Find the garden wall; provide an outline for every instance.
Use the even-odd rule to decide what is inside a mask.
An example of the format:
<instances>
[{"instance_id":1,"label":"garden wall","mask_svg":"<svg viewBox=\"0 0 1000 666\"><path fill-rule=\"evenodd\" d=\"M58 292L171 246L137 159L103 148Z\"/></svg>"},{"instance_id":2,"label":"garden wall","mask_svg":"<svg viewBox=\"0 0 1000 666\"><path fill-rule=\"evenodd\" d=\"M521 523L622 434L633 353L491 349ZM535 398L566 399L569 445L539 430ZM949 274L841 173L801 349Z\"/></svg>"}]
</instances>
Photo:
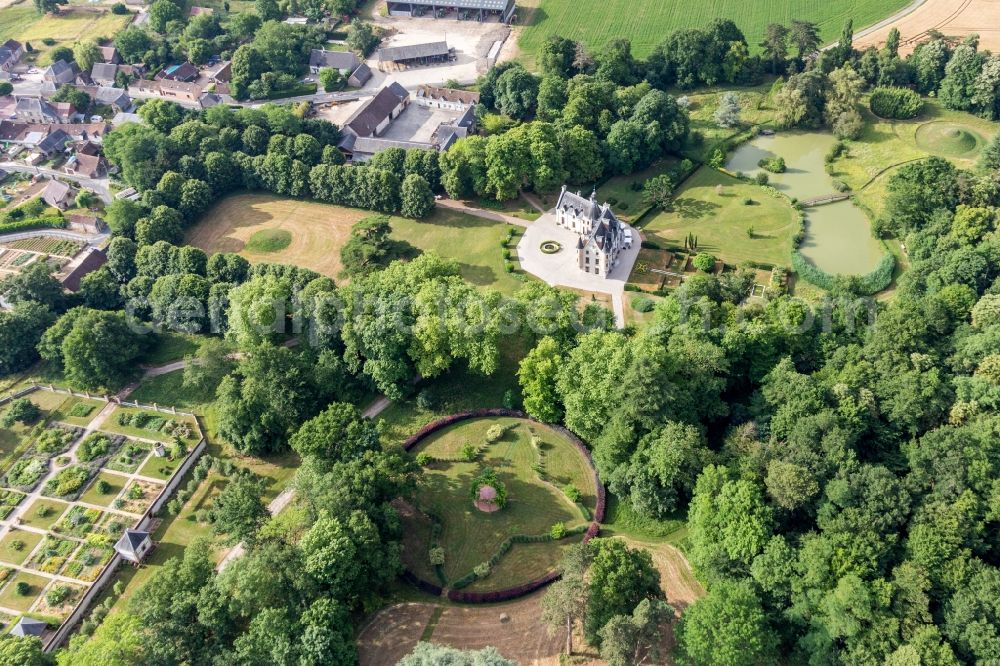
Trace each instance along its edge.
<instances>
[{"instance_id":1,"label":"garden wall","mask_svg":"<svg viewBox=\"0 0 1000 666\"><path fill-rule=\"evenodd\" d=\"M403 448L408 452L428 436L456 423L471 419L489 417L509 417L523 419L551 427L572 442L586 459L592 473L597 494L594 519L588 527L583 539L584 544L600 534L600 524L604 519L606 504L606 490L600 479L593 462L590 450L578 436L563 426L544 423L521 411L501 408L488 408L459 412L428 423L403 442ZM485 592L465 592L454 589L448 591L447 596L449 600L463 603L492 603L515 599L529 594L558 580L562 575L557 571L553 571L540 578L518 586L497 591ZM422 591L439 596L445 591L439 586L424 580L407 570L402 577Z\"/></svg>"}]
</instances>

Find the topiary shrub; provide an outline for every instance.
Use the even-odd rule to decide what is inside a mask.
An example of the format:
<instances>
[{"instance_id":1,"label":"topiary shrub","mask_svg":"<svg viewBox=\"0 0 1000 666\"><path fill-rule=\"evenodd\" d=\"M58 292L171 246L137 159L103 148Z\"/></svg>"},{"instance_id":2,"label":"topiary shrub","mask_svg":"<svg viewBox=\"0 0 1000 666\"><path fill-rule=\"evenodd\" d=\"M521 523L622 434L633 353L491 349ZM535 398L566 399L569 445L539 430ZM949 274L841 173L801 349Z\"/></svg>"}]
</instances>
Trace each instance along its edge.
<instances>
[{"instance_id":1,"label":"topiary shrub","mask_svg":"<svg viewBox=\"0 0 1000 666\"><path fill-rule=\"evenodd\" d=\"M692 263L696 269L705 273L712 271L715 265L716 259L713 255L706 253L700 253L692 259Z\"/></svg>"},{"instance_id":2,"label":"topiary shrub","mask_svg":"<svg viewBox=\"0 0 1000 666\"><path fill-rule=\"evenodd\" d=\"M636 312L647 313L654 309L654 304L652 300L644 297L637 297L632 300L632 307Z\"/></svg>"},{"instance_id":3,"label":"topiary shrub","mask_svg":"<svg viewBox=\"0 0 1000 666\"><path fill-rule=\"evenodd\" d=\"M911 119L916 117L920 112L923 106L923 101L917 93L907 88L891 87L878 87L873 90L869 99L869 106L872 112L879 117L891 119Z\"/></svg>"}]
</instances>

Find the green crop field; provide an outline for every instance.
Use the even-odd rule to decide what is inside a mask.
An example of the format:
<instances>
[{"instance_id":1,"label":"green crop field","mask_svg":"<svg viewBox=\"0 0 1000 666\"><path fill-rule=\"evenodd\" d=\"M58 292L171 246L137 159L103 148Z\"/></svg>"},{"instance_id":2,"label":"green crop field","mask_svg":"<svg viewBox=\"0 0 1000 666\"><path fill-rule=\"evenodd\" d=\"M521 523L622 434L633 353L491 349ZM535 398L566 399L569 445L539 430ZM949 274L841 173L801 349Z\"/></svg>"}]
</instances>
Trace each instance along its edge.
<instances>
[{"instance_id":1,"label":"green crop field","mask_svg":"<svg viewBox=\"0 0 1000 666\"><path fill-rule=\"evenodd\" d=\"M716 0L712 2L693 2L681 0L607 0L582 2L578 0L524 0L518 4L520 20L527 23L518 42L525 63L533 64L535 56L547 37L556 34L584 42L590 49L596 49L615 37L631 38L634 54L638 57L646 57L673 29L702 27L715 18L730 18L743 31L752 48L756 49L769 23L778 22L788 25L793 19L809 20L818 24L823 41L830 42L836 40L845 21L852 17L856 30L877 22L908 4L906 0L794 0Z\"/></svg>"}]
</instances>

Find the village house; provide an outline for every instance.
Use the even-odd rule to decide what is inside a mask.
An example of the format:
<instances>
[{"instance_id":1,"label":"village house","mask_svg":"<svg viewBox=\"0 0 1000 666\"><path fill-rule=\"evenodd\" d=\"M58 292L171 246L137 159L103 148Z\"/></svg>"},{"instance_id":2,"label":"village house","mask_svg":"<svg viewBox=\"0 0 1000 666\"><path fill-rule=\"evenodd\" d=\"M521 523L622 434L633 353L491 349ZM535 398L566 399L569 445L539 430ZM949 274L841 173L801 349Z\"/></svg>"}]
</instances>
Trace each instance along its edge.
<instances>
[{"instance_id":1,"label":"village house","mask_svg":"<svg viewBox=\"0 0 1000 666\"><path fill-rule=\"evenodd\" d=\"M620 254L629 244L629 238L631 234L613 213L609 204L597 204L596 191L588 198L584 198L581 194L569 192L564 184L555 208L557 224L571 230L579 236L577 245L579 268L585 272L607 277L616 265Z\"/></svg>"},{"instance_id":2,"label":"village house","mask_svg":"<svg viewBox=\"0 0 1000 666\"><path fill-rule=\"evenodd\" d=\"M311 74L318 74L321 69L326 68L336 69L347 78L348 85L352 87L362 87L372 76L371 69L357 58L354 53L347 51L337 51L313 50L311 53L309 66Z\"/></svg>"},{"instance_id":3,"label":"village house","mask_svg":"<svg viewBox=\"0 0 1000 666\"><path fill-rule=\"evenodd\" d=\"M57 86L74 83L77 77L78 71L75 64L70 64L62 60L57 60L44 70L42 77L43 81L51 83Z\"/></svg>"},{"instance_id":4,"label":"village house","mask_svg":"<svg viewBox=\"0 0 1000 666\"><path fill-rule=\"evenodd\" d=\"M197 68L189 62L185 62L180 64L170 66L160 71L155 77L158 80L165 80L188 83L193 81L198 78L199 72Z\"/></svg>"},{"instance_id":5,"label":"village house","mask_svg":"<svg viewBox=\"0 0 1000 666\"><path fill-rule=\"evenodd\" d=\"M67 173L78 175L89 178L100 178L107 175L107 164L102 154L100 146L93 142L85 141L76 145L74 153L67 162L64 168Z\"/></svg>"},{"instance_id":6,"label":"village house","mask_svg":"<svg viewBox=\"0 0 1000 666\"><path fill-rule=\"evenodd\" d=\"M108 228L102 219L94 215L76 214L71 214L66 216L68 230L86 234L91 234L95 235L107 232Z\"/></svg>"},{"instance_id":7,"label":"village house","mask_svg":"<svg viewBox=\"0 0 1000 666\"><path fill-rule=\"evenodd\" d=\"M13 39L9 39L0 46L0 71L9 72L17 63L23 54L23 48L21 44Z\"/></svg>"},{"instance_id":8,"label":"village house","mask_svg":"<svg viewBox=\"0 0 1000 666\"><path fill-rule=\"evenodd\" d=\"M43 201L49 205L60 210L65 210L73 204L76 194L72 187L58 180L50 179L41 194Z\"/></svg>"},{"instance_id":9,"label":"village house","mask_svg":"<svg viewBox=\"0 0 1000 666\"><path fill-rule=\"evenodd\" d=\"M99 86L106 86L110 87L115 85L119 65L111 63L95 63L91 70L91 78L94 83Z\"/></svg>"},{"instance_id":10,"label":"village house","mask_svg":"<svg viewBox=\"0 0 1000 666\"><path fill-rule=\"evenodd\" d=\"M116 543L114 547L115 551L125 559L135 564L140 564L145 556L152 547L152 543L149 532L131 529L126 529L123 535Z\"/></svg>"},{"instance_id":11,"label":"village house","mask_svg":"<svg viewBox=\"0 0 1000 666\"><path fill-rule=\"evenodd\" d=\"M112 64L116 65L121 63L122 59L119 52L115 46L100 46L98 48L101 54L101 58L104 63Z\"/></svg>"},{"instance_id":12,"label":"village house","mask_svg":"<svg viewBox=\"0 0 1000 666\"><path fill-rule=\"evenodd\" d=\"M421 85L417 90L414 99L417 104L427 107L463 111L479 103L481 94L475 92Z\"/></svg>"},{"instance_id":13,"label":"village house","mask_svg":"<svg viewBox=\"0 0 1000 666\"><path fill-rule=\"evenodd\" d=\"M96 104L111 107L114 112L128 112L132 107L132 100L124 89L104 86L95 89L89 88L85 90L92 98Z\"/></svg>"},{"instance_id":14,"label":"village house","mask_svg":"<svg viewBox=\"0 0 1000 666\"><path fill-rule=\"evenodd\" d=\"M54 137L62 137L74 141L78 142L88 140L100 143L103 137L111 128L110 123L73 123L65 124L43 123L29 123L6 120L0 122L0 142L2 142L34 148L44 140L48 142Z\"/></svg>"},{"instance_id":15,"label":"village house","mask_svg":"<svg viewBox=\"0 0 1000 666\"><path fill-rule=\"evenodd\" d=\"M26 97L18 98L17 100L12 119L23 123L61 123L62 121L59 114L52 104L43 99Z\"/></svg>"},{"instance_id":16,"label":"village house","mask_svg":"<svg viewBox=\"0 0 1000 666\"><path fill-rule=\"evenodd\" d=\"M41 140L34 143L33 147L34 151L45 159L51 158L58 153L65 151L67 143L72 142L72 137L60 128L56 128L46 134Z\"/></svg>"}]
</instances>

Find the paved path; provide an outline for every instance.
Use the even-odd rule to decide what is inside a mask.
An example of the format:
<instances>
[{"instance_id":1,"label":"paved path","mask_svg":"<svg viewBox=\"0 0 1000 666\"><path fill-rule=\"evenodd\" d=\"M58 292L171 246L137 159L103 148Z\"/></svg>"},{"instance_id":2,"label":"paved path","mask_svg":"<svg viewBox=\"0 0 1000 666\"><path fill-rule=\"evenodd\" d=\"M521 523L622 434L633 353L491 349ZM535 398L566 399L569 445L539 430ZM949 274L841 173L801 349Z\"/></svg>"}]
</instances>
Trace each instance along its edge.
<instances>
[{"instance_id":1,"label":"paved path","mask_svg":"<svg viewBox=\"0 0 1000 666\"><path fill-rule=\"evenodd\" d=\"M13 162L0 162L0 168L9 171L14 171L38 175L45 175L52 178L74 182L94 191L104 203L111 203L113 199L109 186L110 180L106 178L102 179L95 179L66 173L52 169L30 166Z\"/></svg>"}]
</instances>

